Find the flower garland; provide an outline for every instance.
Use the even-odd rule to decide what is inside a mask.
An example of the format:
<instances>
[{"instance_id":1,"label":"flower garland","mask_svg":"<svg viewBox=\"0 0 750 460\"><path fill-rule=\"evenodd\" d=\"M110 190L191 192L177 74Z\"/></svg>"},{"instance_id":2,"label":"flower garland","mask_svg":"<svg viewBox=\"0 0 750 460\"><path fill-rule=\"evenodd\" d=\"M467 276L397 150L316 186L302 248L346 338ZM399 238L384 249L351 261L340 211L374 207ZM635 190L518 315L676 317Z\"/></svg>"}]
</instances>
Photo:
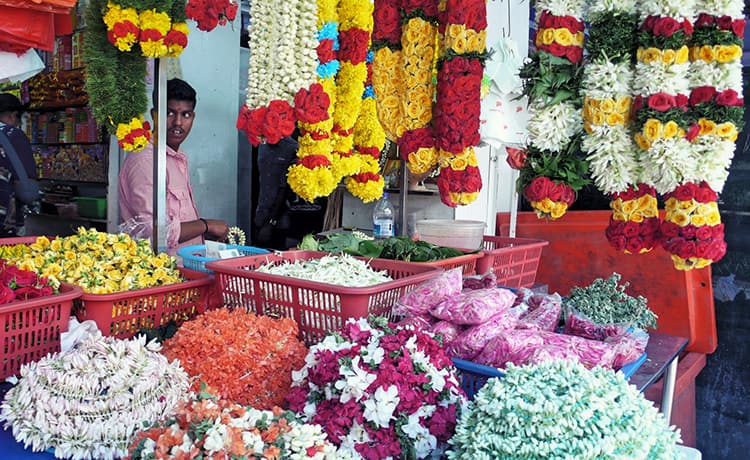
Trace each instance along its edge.
<instances>
[{"instance_id":1,"label":"flower garland","mask_svg":"<svg viewBox=\"0 0 750 460\"><path fill-rule=\"evenodd\" d=\"M405 118L400 100L403 90L404 78L403 55L401 48L401 35L400 0L374 0L374 22L372 38L374 55L373 62L373 87L377 108L377 114L388 139L396 143L406 129Z\"/></svg>"},{"instance_id":2,"label":"flower garland","mask_svg":"<svg viewBox=\"0 0 750 460\"><path fill-rule=\"evenodd\" d=\"M188 0L186 7L186 17L196 21L198 29L208 32L212 31L217 25L225 25L229 22L231 23L236 17L239 4L234 0Z\"/></svg>"},{"instance_id":3,"label":"flower garland","mask_svg":"<svg viewBox=\"0 0 750 460\"><path fill-rule=\"evenodd\" d=\"M680 270L687 270L695 268L702 268L722 258L726 254L727 245L724 239L724 226L721 221L717 203L718 195L709 185L704 182L696 185L690 182L679 186L673 191L665 195L666 200L665 204L666 212L661 228L664 248L671 254L675 267Z\"/></svg>"},{"instance_id":4,"label":"flower garland","mask_svg":"<svg viewBox=\"0 0 750 460\"><path fill-rule=\"evenodd\" d=\"M645 458L662 460L680 458L675 446L680 439L679 431L669 425L651 402L617 373L598 367L588 370L580 363L562 360L521 367L509 364L503 378L489 380L479 391L460 420L447 455L449 459L484 458L572 458L584 460Z\"/></svg>"},{"instance_id":5,"label":"flower garland","mask_svg":"<svg viewBox=\"0 0 750 460\"><path fill-rule=\"evenodd\" d=\"M330 195L336 187L337 182L332 173L332 138L334 102L336 95L335 78L340 66L336 55L339 48L336 0L317 0L317 45L316 49L317 61L317 83L312 85L309 91L301 90L295 97L295 107L300 133L298 140L297 163L289 168L287 180L291 188L297 195L310 202L318 197Z\"/></svg>"},{"instance_id":6,"label":"flower garland","mask_svg":"<svg viewBox=\"0 0 750 460\"><path fill-rule=\"evenodd\" d=\"M308 422L321 424L330 441L339 446L340 455L349 455L353 458L426 458L432 455L439 456L452 433L458 416L466 400L448 358L436 340L429 334L409 328L390 328L384 318L350 319L340 332L328 335L323 341L311 347L302 369L293 375L293 387L287 398L290 409L303 415Z\"/></svg>"},{"instance_id":7,"label":"flower garland","mask_svg":"<svg viewBox=\"0 0 750 460\"><path fill-rule=\"evenodd\" d=\"M282 402L291 385L291 371L301 366L306 349L303 343L297 339L298 329L295 322L288 318L275 319L267 316L259 316L239 310L216 309L209 311L182 325L175 335L164 343L163 353L171 360L178 359L189 375L198 377L193 386L196 391L199 380L216 389L221 396L231 401L261 409L268 409Z\"/></svg>"},{"instance_id":8,"label":"flower garland","mask_svg":"<svg viewBox=\"0 0 750 460\"><path fill-rule=\"evenodd\" d=\"M271 410L258 410L213 397L204 389L195 398L181 401L173 416L165 419L157 425L137 434L130 446L128 460L152 460L164 458L212 458L239 459L258 458L275 459L282 458L299 459L306 458L318 460L336 458L336 448L328 441L320 426L300 423L292 413L275 407Z\"/></svg>"},{"instance_id":9,"label":"flower garland","mask_svg":"<svg viewBox=\"0 0 750 460\"><path fill-rule=\"evenodd\" d=\"M48 296L58 292L55 287L47 278L38 276L36 272L20 269L13 265L7 264L5 260L0 259L0 305L10 303L15 301L24 300Z\"/></svg>"},{"instance_id":10,"label":"flower garland","mask_svg":"<svg viewBox=\"0 0 750 460\"><path fill-rule=\"evenodd\" d=\"M483 63L486 58L486 31L487 23L485 0L449 0L439 5L444 9L440 11L440 30L442 37L437 83L437 94L434 121L440 171L437 182L442 202L449 206L465 205L475 201L483 185L474 150L479 141L479 127L481 84L484 70Z\"/></svg>"},{"instance_id":11,"label":"flower garland","mask_svg":"<svg viewBox=\"0 0 750 460\"><path fill-rule=\"evenodd\" d=\"M134 0L118 3L102 0L92 0L86 7L87 32L84 37L84 60L86 67L86 88L96 121L117 137L119 146L124 149L135 152L142 150L151 140L151 128L142 118L148 107L145 86L146 58L179 56L187 45L188 26L185 21L185 0L161 0L156 4L147 4ZM130 51L137 42L142 50L140 55Z\"/></svg>"},{"instance_id":12,"label":"flower garland","mask_svg":"<svg viewBox=\"0 0 750 460\"><path fill-rule=\"evenodd\" d=\"M68 352L48 355L37 361L22 366L20 382L8 391L3 402L0 420L12 428L14 437L35 452L54 449L56 458L120 458L127 454L127 448L133 437L144 425L148 425L171 413L189 387L188 378L177 362L170 362L158 352L161 346L156 342L146 343L144 336L126 341L93 334Z\"/></svg>"},{"instance_id":13,"label":"flower garland","mask_svg":"<svg viewBox=\"0 0 750 460\"><path fill-rule=\"evenodd\" d=\"M371 0L338 0L337 11L339 23L339 49L337 54L340 66L336 79L336 95L334 107L332 137L333 150L332 173L337 183L343 178L359 173L362 163L359 156L353 151L354 141L353 130L359 114L368 73L366 60L373 27L373 4Z\"/></svg>"},{"instance_id":14,"label":"flower garland","mask_svg":"<svg viewBox=\"0 0 750 460\"><path fill-rule=\"evenodd\" d=\"M295 111L292 104L297 93L316 82L317 57L316 50L318 43L316 36L317 26L317 3L313 0L293 0L282 2L271 0L260 0L252 2L251 11L252 16L256 22L249 30L249 47L254 51L250 53L246 104L241 107L236 126L247 134L250 143L255 146L263 142L274 144L294 131L296 120Z\"/></svg>"},{"instance_id":15,"label":"flower garland","mask_svg":"<svg viewBox=\"0 0 750 460\"><path fill-rule=\"evenodd\" d=\"M649 252L660 243L660 237L659 230L661 222L658 213L658 205L655 188L644 184L640 184L636 187L630 186L623 192L616 192L611 194L610 206L613 211L609 224L605 232L606 237L609 242L617 251L621 251L627 254L639 254Z\"/></svg>"},{"instance_id":16,"label":"flower garland","mask_svg":"<svg viewBox=\"0 0 750 460\"><path fill-rule=\"evenodd\" d=\"M439 52L438 47L438 10L436 1L407 0L402 3L401 14L402 20L401 31L401 42L404 72L404 79L402 90L401 112L404 116L404 132L398 140L399 153L412 174L422 174L432 171L437 164L437 152L433 130L430 124L433 118L432 105L435 88L433 81L433 73Z\"/></svg>"},{"instance_id":17,"label":"flower garland","mask_svg":"<svg viewBox=\"0 0 750 460\"><path fill-rule=\"evenodd\" d=\"M528 125L529 143L518 181L518 188L532 205L539 218L556 219L562 216L575 199L575 193L589 181L585 178L588 168L586 161L577 154L581 143L582 123L579 94L584 26L582 21L584 2L580 0L569 2L557 0L546 0L536 3L535 40L536 50L520 72L524 87L523 94L529 98L529 120ZM550 196L540 194L533 191L555 190L559 187L549 187L550 183L560 186L566 192L554 193ZM544 176L547 180L536 180ZM568 199L559 200L563 195Z\"/></svg>"},{"instance_id":18,"label":"flower garland","mask_svg":"<svg viewBox=\"0 0 750 460\"><path fill-rule=\"evenodd\" d=\"M371 50L367 56L368 78L366 82L360 113L354 128L354 141L356 154L360 156L362 163L359 173L345 179L345 185L348 191L354 196L366 203L379 199L382 195L385 183L384 179L380 172L380 154L385 145L386 135L377 117L377 108L372 85L372 65L374 54Z\"/></svg>"}]
</instances>

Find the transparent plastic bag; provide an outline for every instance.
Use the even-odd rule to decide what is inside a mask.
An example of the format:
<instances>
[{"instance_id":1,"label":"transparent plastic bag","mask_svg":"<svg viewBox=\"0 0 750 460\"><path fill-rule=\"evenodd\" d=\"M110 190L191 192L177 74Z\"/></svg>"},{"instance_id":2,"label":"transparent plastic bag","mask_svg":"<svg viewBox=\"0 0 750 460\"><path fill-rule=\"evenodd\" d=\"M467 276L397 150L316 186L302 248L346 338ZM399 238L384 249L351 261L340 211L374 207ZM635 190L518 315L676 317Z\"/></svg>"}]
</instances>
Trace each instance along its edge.
<instances>
[{"instance_id":1,"label":"transparent plastic bag","mask_svg":"<svg viewBox=\"0 0 750 460\"><path fill-rule=\"evenodd\" d=\"M506 331L514 329L517 324L519 318L526 310L526 305L520 305L503 311L493 316L484 323L470 327L464 331L448 346L447 351L449 356L464 359L472 359L481 352L490 340Z\"/></svg>"},{"instance_id":2,"label":"transparent plastic bag","mask_svg":"<svg viewBox=\"0 0 750 460\"><path fill-rule=\"evenodd\" d=\"M613 347L615 355L613 365L613 369L620 369L626 364L634 361L643 355L649 340L649 335L645 330L639 329L635 329L622 334L610 336L603 341Z\"/></svg>"},{"instance_id":3,"label":"transparent plastic bag","mask_svg":"<svg viewBox=\"0 0 750 460\"><path fill-rule=\"evenodd\" d=\"M433 324L430 330L433 334L442 336L442 341L443 347L446 347L452 343L462 332L463 328L452 323L447 321L440 321L434 324Z\"/></svg>"},{"instance_id":4,"label":"transparent plastic bag","mask_svg":"<svg viewBox=\"0 0 750 460\"><path fill-rule=\"evenodd\" d=\"M542 331L555 331L559 324L562 308L562 297L557 293L552 294L535 294L525 299L523 303L528 309L526 313L519 318L517 329L528 329Z\"/></svg>"},{"instance_id":5,"label":"transparent plastic bag","mask_svg":"<svg viewBox=\"0 0 750 460\"><path fill-rule=\"evenodd\" d=\"M396 303L393 308L394 314L401 317L408 317L423 314L430 312L432 308L446 298L460 293L462 289L462 271L460 267L443 272L438 276L422 283L402 296Z\"/></svg>"},{"instance_id":6,"label":"transparent plastic bag","mask_svg":"<svg viewBox=\"0 0 750 460\"><path fill-rule=\"evenodd\" d=\"M461 325L475 325L483 323L493 316L510 308L515 300L516 294L507 289L495 288L490 289L468 290L448 298L442 301L432 309L431 314L437 318Z\"/></svg>"},{"instance_id":7,"label":"transparent plastic bag","mask_svg":"<svg viewBox=\"0 0 750 460\"><path fill-rule=\"evenodd\" d=\"M594 340L603 340L611 336L616 336L624 334L630 329L630 324L599 324L590 319L589 317L576 309L572 303L567 302L565 306L566 313L565 320L564 333Z\"/></svg>"},{"instance_id":8,"label":"transparent plastic bag","mask_svg":"<svg viewBox=\"0 0 750 460\"><path fill-rule=\"evenodd\" d=\"M431 316L427 314L418 315L410 316L396 323L395 322L396 327L410 326L417 330L429 330L433 324L437 323L437 320Z\"/></svg>"},{"instance_id":9,"label":"transparent plastic bag","mask_svg":"<svg viewBox=\"0 0 750 460\"><path fill-rule=\"evenodd\" d=\"M143 216L138 215L121 223L118 227L120 232L128 235L135 240L143 239L151 241L153 234L153 223L151 217ZM166 228L166 242L179 240L180 223L167 217Z\"/></svg>"}]
</instances>

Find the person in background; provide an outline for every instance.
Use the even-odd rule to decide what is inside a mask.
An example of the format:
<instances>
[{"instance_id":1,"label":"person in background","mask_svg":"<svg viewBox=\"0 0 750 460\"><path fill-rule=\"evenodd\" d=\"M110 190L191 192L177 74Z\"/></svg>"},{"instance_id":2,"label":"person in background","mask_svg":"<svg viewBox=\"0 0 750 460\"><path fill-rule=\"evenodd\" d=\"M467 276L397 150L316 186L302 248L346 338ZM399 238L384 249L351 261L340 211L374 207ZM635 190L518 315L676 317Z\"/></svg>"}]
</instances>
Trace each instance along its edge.
<instances>
[{"instance_id":1,"label":"person in background","mask_svg":"<svg viewBox=\"0 0 750 460\"><path fill-rule=\"evenodd\" d=\"M0 136L6 136L23 165L28 177L36 179L38 175L30 141L21 129L21 116L24 109L20 101L15 95L8 93L0 93ZM18 177L1 143L0 142L0 235L4 237L20 236L24 235L24 225L23 204L14 197L14 181Z\"/></svg>"},{"instance_id":2,"label":"person in background","mask_svg":"<svg viewBox=\"0 0 750 460\"><path fill-rule=\"evenodd\" d=\"M192 129L195 116L196 92L189 84L177 78L168 80L167 85L166 129L156 128L160 135L165 135L167 147L166 164L166 192L167 240L168 252L174 253L179 246L202 244L207 239L225 242L228 232L228 225L222 220L202 218L195 204L189 178L188 157L180 148ZM118 185L120 217L123 222L135 219L144 223L150 232L153 213L153 175L154 147L151 142L142 152L129 152L121 168ZM152 120L157 120L157 112L155 108L151 109Z\"/></svg>"}]
</instances>

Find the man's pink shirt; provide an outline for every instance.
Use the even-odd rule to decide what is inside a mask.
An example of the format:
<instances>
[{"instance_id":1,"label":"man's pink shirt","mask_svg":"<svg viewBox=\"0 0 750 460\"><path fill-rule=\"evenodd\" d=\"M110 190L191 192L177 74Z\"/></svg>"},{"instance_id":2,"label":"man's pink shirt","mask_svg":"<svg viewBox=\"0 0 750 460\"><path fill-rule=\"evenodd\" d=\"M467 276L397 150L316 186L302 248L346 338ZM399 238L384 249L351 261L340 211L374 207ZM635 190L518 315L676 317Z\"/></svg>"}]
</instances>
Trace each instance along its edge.
<instances>
[{"instance_id":1,"label":"man's pink shirt","mask_svg":"<svg viewBox=\"0 0 750 460\"><path fill-rule=\"evenodd\" d=\"M148 232L152 232L153 198L153 144L149 144L145 149L137 153L128 152L119 174L119 183L118 188L120 216L122 221L125 222L137 216L139 221L147 221ZM200 236L178 244L180 230L179 223L197 220L200 216L194 201L189 178L188 159L182 150L176 151L167 146L167 163L166 182L167 198L166 202L167 230L167 246L171 254L180 246L202 244L204 240Z\"/></svg>"}]
</instances>

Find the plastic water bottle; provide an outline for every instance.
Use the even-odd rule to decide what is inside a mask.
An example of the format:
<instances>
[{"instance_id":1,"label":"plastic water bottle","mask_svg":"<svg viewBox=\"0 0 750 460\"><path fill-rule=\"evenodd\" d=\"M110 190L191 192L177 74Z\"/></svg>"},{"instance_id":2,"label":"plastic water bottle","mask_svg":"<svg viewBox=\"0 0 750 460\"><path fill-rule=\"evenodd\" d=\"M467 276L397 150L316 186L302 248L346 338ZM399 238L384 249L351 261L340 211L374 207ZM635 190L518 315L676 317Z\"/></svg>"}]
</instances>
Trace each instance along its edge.
<instances>
[{"instance_id":1,"label":"plastic water bottle","mask_svg":"<svg viewBox=\"0 0 750 460\"><path fill-rule=\"evenodd\" d=\"M379 239L388 238L394 236L394 217L395 213L393 205L390 203L387 192L384 192L382 197L376 204L373 211L373 234L374 238Z\"/></svg>"}]
</instances>

